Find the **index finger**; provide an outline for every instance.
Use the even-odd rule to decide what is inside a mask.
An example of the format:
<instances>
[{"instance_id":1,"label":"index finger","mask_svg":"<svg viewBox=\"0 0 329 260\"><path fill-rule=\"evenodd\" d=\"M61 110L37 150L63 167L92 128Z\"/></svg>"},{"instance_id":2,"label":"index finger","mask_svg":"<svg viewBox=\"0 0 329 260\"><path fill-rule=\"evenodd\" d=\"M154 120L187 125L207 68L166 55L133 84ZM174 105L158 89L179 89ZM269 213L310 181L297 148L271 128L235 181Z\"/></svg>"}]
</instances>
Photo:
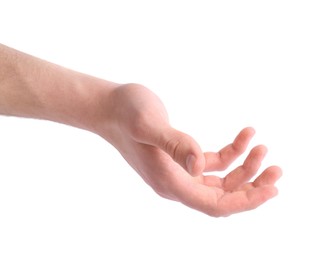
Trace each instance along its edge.
<instances>
[{"instance_id":1,"label":"index finger","mask_svg":"<svg viewBox=\"0 0 329 260\"><path fill-rule=\"evenodd\" d=\"M204 153L205 159L206 160L205 171L220 171L224 170L236 159L245 151L251 139L255 135L255 131L252 127L247 127L242 130L237 136L233 142L222 149L216 153L212 152L208 152Z\"/></svg>"}]
</instances>

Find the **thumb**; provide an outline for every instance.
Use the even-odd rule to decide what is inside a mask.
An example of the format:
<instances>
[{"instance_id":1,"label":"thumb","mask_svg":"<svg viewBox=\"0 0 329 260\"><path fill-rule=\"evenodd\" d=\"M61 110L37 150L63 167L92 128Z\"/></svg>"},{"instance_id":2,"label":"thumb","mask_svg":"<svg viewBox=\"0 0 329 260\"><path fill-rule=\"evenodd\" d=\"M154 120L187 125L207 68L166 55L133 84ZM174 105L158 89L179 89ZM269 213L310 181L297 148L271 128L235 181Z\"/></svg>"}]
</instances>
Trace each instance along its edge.
<instances>
[{"instance_id":1,"label":"thumb","mask_svg":"<svg viewBox=\"0 0 329 260\"><path fill-rule=\"evenodd\" d=\"M190 136L177 130L170 127L170 128L162 132L161 136L158 140L158 147L163 150L168 154L189 173L193 176L196 176L202 174L205 167L205 160L204 155L200 147L196 141Z\"/></svg>"}]
</instances>

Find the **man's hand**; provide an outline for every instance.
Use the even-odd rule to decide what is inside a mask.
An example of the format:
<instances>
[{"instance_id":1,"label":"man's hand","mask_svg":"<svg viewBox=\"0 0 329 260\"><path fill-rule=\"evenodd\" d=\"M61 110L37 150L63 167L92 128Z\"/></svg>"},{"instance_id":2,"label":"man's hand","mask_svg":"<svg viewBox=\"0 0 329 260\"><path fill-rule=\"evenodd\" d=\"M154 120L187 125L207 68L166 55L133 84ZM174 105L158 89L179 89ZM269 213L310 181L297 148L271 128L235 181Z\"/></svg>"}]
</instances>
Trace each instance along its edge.
<instances>
[{"instance_id":1,"label":"man's hand","mask_svg":"<svg viewBox=\"0 0 329 260\"><path fill-rule=\"evenodd\" d=\"M85 129L99 134L116 147L126 160L155 191L163 197L181 202L190 207L213 216L227 216L231 214L255 208L277 194L277 190L274 185L281 175L280 167L273 166L268 168L253 182L248 182L257 172L267 150L263 145L253 148L242 166L238 167L223 178L216 176L203 175L204 172L225 170L234 160L244 152L255 131L251 128L247 128L241 131L232 144L227 146L217 153L213 152L203 153L199 145L192 137L175 129L170 126L166 110L159 98L145 87L135 84L121 85L67 69L15 50L0 44L0 114L49 120Z\"/></svg>"},{"instance_id":2,"label":"man's hand","mask_svg":"<svg viewBox=\"0 0 329 260\"><path fill-rule=\"evenodd\" d=\"M213 216L228 216L232 214L256 208L277 194L277 190L274 185L281 175L281 169L276 166L269 167L260 174L253 182L248 182L256 174L266 153L266 147L261 145L253 148L242 165L232 171L222 178L215 175L203 175L204 172L225 170L232 162L246 150L248 144L254 133L253 128L246 128L241 131L232 143L217 152L209 152L203 153L200 147L194 139L188 135L176 130L170 126L166 110L159 98L149 90L142 86L135 84L129 84L116 88L110 95L109 119L108 123L104 123L98 134L101 135L116 147L126 160L153 189L162 197L180 202L192 208Z\"/></svg>"}]
</instances>

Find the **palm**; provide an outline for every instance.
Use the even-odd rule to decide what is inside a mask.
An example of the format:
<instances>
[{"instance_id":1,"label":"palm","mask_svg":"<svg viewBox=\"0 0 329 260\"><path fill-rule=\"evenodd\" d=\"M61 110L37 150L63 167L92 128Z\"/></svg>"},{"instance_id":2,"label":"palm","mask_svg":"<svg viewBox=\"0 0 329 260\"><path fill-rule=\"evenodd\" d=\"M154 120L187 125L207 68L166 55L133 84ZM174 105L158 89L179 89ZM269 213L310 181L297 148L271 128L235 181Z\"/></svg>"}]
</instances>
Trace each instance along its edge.
<instances>
[{"instance_id":1,"label":"palm","mask_svg":"<svg viewBox=\"0 0 329 260\"><path fill-rule=\"evenodd\" d=\"M252 209L258 206L276 194L276 189L273 185L281 175L281 169L275 166L268 168L252 182L248 182L256 173L265 154L266 150L264 146L258 146L253 148L243 164L232 171L223 178L213 175L201 175L194 178L189 174L166 153L160 149L153 146L138 143L134 143L134 154L122 154L125 158L140 175L157 193L163 197L181 202L190 207L214 216L226 216L235 213ZM219 158L224 157L231 152L233 145L229 145L219 153L205 153L206 161L212 161L206 164L206 170L213 170L216 163L219 170L225 168L233 160L237 157L239 153L233 154L224 161ZM252 130L244 129L238 138L242 136ZM218 158L216 162L214 157Z\"/></svg>"}]
</instances>

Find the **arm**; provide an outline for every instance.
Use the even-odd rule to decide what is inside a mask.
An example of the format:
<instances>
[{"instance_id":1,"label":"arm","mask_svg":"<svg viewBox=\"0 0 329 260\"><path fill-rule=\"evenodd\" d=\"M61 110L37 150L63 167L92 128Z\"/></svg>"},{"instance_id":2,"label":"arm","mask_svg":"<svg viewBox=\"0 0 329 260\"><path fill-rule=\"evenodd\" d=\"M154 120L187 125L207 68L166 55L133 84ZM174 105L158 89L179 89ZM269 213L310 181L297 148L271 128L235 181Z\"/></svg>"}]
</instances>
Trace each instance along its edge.
<instances>
[{"instance_id":1,"label":"arm","mask_svg":"<svg viewBox=\"0 0 329 260\"><path fill-rule=\"evenodd\" d=\"M233 142L219 151L203 153L199 145L192 137L173 128L169 123L167 112L160 99L148 89L138 84L129 84L121 85L103 80L67 69L0 45L0 114L43 119L59 122L88 130L101 136L113 145L144 180L162 197L181 202L187 206L213 216L225 216L247 210L254 209L277 194L277 190L274 185L281 175L281 169L276 166L268 167L252 182L248 182L257 172L266 153L266 148L262 145L253 148L242 165L232 171L222 178L215 175L203 175L204 172L225 170L232 162L246 150L248 144L254 133L253 128L246 128L241 131Z\"/></svg>"},{"instance_id":2,"label":"arm","mask_svg":"<svg viewBox=\"0 0 329 260\"><path fill-rule=\"evenodd\" d=\"M98 122L102 120L103 113L101 109L104 107L103 102L108 102L107 97L118 85L114 83L103 80L84 74L73 71L15 50L0 44L0 114L49 120L93 131Z\"/></svg>"}]
</instances>

